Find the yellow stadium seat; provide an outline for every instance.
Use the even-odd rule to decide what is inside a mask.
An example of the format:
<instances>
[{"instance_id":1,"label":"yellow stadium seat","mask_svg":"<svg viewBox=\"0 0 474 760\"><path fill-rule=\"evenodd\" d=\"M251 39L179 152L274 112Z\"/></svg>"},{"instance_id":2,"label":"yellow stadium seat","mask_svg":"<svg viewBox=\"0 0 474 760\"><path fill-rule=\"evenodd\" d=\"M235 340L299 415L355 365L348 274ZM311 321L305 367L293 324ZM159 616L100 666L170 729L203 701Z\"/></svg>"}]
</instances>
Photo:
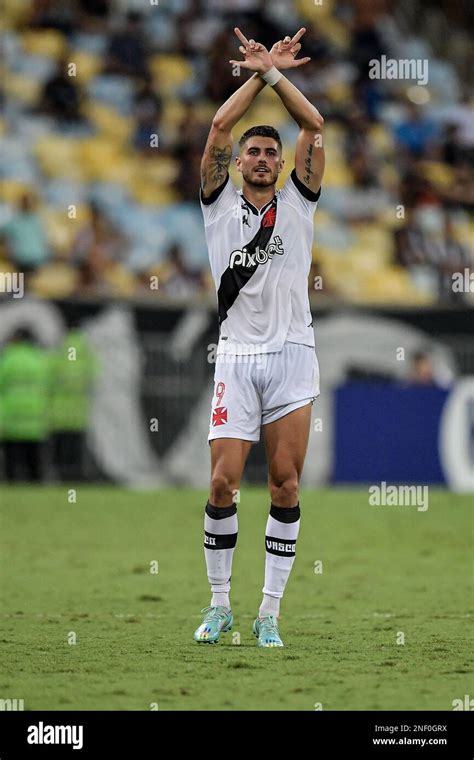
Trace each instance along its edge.
<instances>
[{"instance_id":1,"label":"yellow stadium seat","mask_svg":"<svg viewBox=\"0 0 474 760\"><path fill-rule=\"evenodd\" d=\"M274 98L266 103L262 101L256 101L254 106L249 110L238 126L239 136L247 129L256 124L266 124L271 125L277 128L288 121L288 115L285 109L282 105L280 101Z\"/></svg>"},{"instance_id":2,"label":"yellow stadium seat","mask_svg":"<svg viewBox=\"0 0 474 760\"><path fill-rule=\"evenodd\" d=\"M179 200L179 194L171 188L152 181L144 181L142 177L138 175L130 179L127 185L128 190L134 199L139 203L155 206L166 206Z\"/></svg>"},{"instance_id":3,"label":"yellow stadium seat","mask_svg":"<svg viewBox=\"0 0 474 760\"><path fill-rule=\"evenodd\" d=\"M96 76L100 71L102 67L102 61L100 57L84 50L75 49L71 51L69 55L70 61L76 65L76 81L82 85L86 84Z\"/></svg>"},{"instance_id":4,"label":"yellow stadium seat","mask_svg":"<svg viewBox=\"0 0 474 760\"><path fill-rule=\"evenodd\" d=\"M0 197L2 201L16 206L23 195L27 192L32 192L33 188L26 183L11 179L2 179L0 182Z\"/></svg>"},{"instance_id":5,"label":"yellow stadium seat","mask_svg":"<svg viewBox=\"0 0 474 760\"><path fill-rule=\"evenodd\" d=\"M351 87L348 83L344 82L334 82L329 86L327 90L327 94L329 101L333 104L343 104L352 101L352 91Z\"/></svg>"},{"instance_id":6,"label":"yellow stadium seat","mask_svg":"<svg viewBox=\"0 0 474 760\"><path fill-rule=\"evenodd\" d=\"M453 226L453 232L455 239L462 243L471 250L471 257L472 255L473 244L474 238L474 222L464 221L466 222L456 222Z\"/></svg>"},{"instance_id":7,"label":"yellow stadium seat","mask_svg":"<svg viewBox=\"0 0 474 760\"><path fill-rule=\"evenodd\" d=\"M84 177L80 154L80 141L76 138L72 138L55 135L41 137L32 148L41 168L48 177L65 177L74 181L81 181Z\"/></svg>"},{"instance_id":8,"label":"yellow stadium seat","mask_svg":"<svg viewBox=\"0 0 474 760\"><path fill-rule=\"evenodd\" d=\"M62 262L56 262L44 266L32 276L29 286L29 290L33 292L36 296L47 298L65 298L71 296L76 289L78 282L78 274L70 265Z\"/></svg>"},{"instance_id":9,"label":"yellow stadium seat","mask_svg":"<svg viewBox=\"0 0 474 760\"><path fill-rule=\"evenodd\" d=\"M436 187L443 188L447 188L452 184L454 177L453 170L448 166L440 162L430 161L424 161L419 163L424 176L432 182Z\"/></svg>"},{"instance_id":10,"label":"yellow stadium seat","mask_svg":"<svg viewBox=\"0 0 474 760\"><path fill-rule=\"evenodd\" d=\"M330 16L334 10L334 0L295 0L295 7L300 17L316 22L321 22L323 18Z\"/></svg>"},{"instance_id":11,"label":"yellow stadium seat","mask_svg":"<svg viewBox=\"0 0 474 760\"><path fill-rule=\"evenodd\" d=\"M160 91L168 94L172 92L187 81L193 78L193 72L192 68L185 58L179 55L161 54L153 55L150 61L150 67L153 77L154 83Z\"/></svg>"},{"instance_id":12,"label":"yellow stadium seat","mask_svg":"<svg viewBox=\"0 0 474 760\"><path fill-rule=\"evenodd\" d=\"M376 124L369 127L368 133L370 144L377 148L378 151L386 153L392 153L394 149L394 141L393 136L389 130L382 124Z\"/></svg>"},{"instance_id":13,"label":"yellow stadium seat","mask_svg":"<svg viewBox=\"0 0 474 760\"><path fill-rule=\"evenodd\" d=\"M36 105L41 94L42 86L40 82L32 78L27 77L23 74L17 74L10 71L5 71L3 78L5 92L7 95L18 100L27 105Z\"/></svg>"},{"instance_id":14,"label":"yellow stadium seat","mask_svg":"<svg viewBox=\"0 0 474 760\"><path fill-rule=\"evenodd\" d=\"M3 23L1 24L1 28L10 28L10 29L19 27L29 20L31 12L31 0L3 0L2 9Z\"/></svg>"},{"instance_id":15,"label":"yellow stadium seat","mask_svg":"<svg viewBox=\"0 0 474 760\"><path fill-rule=\"evenodd\" d=\"M44 56L58 60L64 55L67 49L67 44L66 39L60 31L51 29L44 30L26 30L21 36L21 40L23 48L29 54Z\"/></svg>"},{"instance_id":16,"label":"yellow stadium seat","mask_svg":"<svg viewBox=\"0 0 474 760\"><path fill-rule=\"evenodd\" d=\"M170 134L174 134L184 117L185 113L185 108L182 102L173 97L169 97L165 99L163 107L163 113L161 123L163 129L170 132Z\"/></svg>"},{"instance_id":17,"label":"yellow stadium seat","mask_svg":"<svg viewBox=\"0 0 474 760\"><path fill-rule=\"evenodd\" d=\"M100 132L107 136L107 139L115 140L121 142L125 142L130 140L134 126L132 117L127 118L123 116L110 106L94 101L85 105L84 112L86 116L96 128Z\"/></svg>"},{"instance_id":18,"label":"yellow stadium seat","mask_svg":"<svg viewBox=\"0 0 474 760\"><path fill-rule=\"evenodd\" d=\"M413 286L407 271L399 267L393 266L389 266L382 270L371 275L367 275L364 279L364 287L360 297L362 301L374 303L409 303L422 305L431 303L435 301L435 297L429 294L420 292Z\"/></svg>"},{"instance_id":19,"label":"yellow stadium seat","mask_svg":"<svg viewBox=\"0 0 474 760\"><path fill-rule=\"evenodd\" d=\"M384 263L383 259L378 255L378 251L368 248L359 248L353 247L349 249L348 255L351 256L353 265L359 273L366 275L380 271L383 267Z\"/></svg>"},{"instance_id":20,"label":"yellow stadium seat","mask_svg":"<svg viewBox=\"0 0 474 760\"><path fill-rule=\"evenodd\" d=\"M107 283L111 288L114 294L118 296L127 297L133 296L137 288L137 281L135 276L132 272L128 271L120 264L116 264L106 271L104 278Z\"/></svg>"},{"instance_id":21,"label":"yellow stadium seat","mask_svg":"<svg viewBox=\"0 0 474 760\"><path fill-rule=\"evenodd\" d=\"M41 215L47 235L47 237L51 245L58 253L63 254L68 252L80 228L86 221L88 217L87 209L83 206L78 206L76 210L76 218L70 218L68 215L68 208L65 206L64 210L59 210L47 207L41 211Z\"/></svg>"},{"instance_id":22,"label":"yellow stadium seat","mask_svg":"<svg viewBox=\"0 0 474 760\"><path fill-rule=\"evenodd\" d=\"M333 163L329 162L326 166L323 180L324 186L341 186L346 187L352 184L352 177L350 172L344 164L340 163Z\"/></svg>"},{"instance_id":23,"label":"yellow stadium seat","mask_svg":"<svg viewBox=\"0 0 474 760\"><path fill-rule=\"evenodd\" d=\"M161 156L157 156L155 160L151 160L148 158L141 157L137 158L136 163L135 170L144 181L148 180L164 186L169 185L175 180L178 175L179 169L179 164L176 160L169 157Z\"/></svg>"},{"instance_id":24,"label":"yellow stadium seat","mask_svg":"<svg viewBox=\"0 0 474 760\"><path fill-rule=\"evenodd\" d=\"M312 21L317 31L321 32L331 42L336 46L340 48L346 49L350 46L351 37L349 29L335 17L328 14L320 16L315 20ZM303 50L304 48L304 39L303 41Z\"/></svg>"},{"instance_id":25,"label":"yellow stadium seat","mask_svg":"<svg viewBox=\"0 0 474 760\"><path fill-rule=\"evenodd\" d=\"M372 256L379 262L379 266L385 265L391 259L393 248L393 236L390 230L376 224L361 224L352 226L353 231L356 236L356 242L358 249L363 250L366 254Z\"/></svg>"},{"instance_id":26,"label":"yellow stadium seat","mask_svg":"<svg viewBox=\"0 0 474 760\"><path fill-rule=\"evenodd\" d=\"M108 137L104 136L95 136L81 140L79 148L80 161L85 175L89 180L97 180L117 182L124 182L130 173L134 171L134 159L121 150L119 145Z\"/></svg>"},{"instance_id":27,"label":"yellow stadium seat","mask_svg":"<svg viewBox=\"0 0 474 760\"><path fill-rule=\"evenodd\" d=\"M11 262L8 259L0 257L0 272L5 273L12 273L17 271L17 267ZM0 293L7 291L1 289L3 285L6 289L6 283L0 278Z\"/></svg>"}]
</instances>

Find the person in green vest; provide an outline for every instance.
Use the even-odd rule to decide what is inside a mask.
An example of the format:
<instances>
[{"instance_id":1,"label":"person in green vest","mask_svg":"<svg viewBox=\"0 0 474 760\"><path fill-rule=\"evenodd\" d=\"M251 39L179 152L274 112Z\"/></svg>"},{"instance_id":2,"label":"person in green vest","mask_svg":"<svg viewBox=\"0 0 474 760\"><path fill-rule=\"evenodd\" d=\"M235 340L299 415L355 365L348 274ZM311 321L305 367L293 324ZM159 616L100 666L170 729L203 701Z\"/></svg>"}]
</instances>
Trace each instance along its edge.
<instances>
[{"instance_id":1,"label":"person in green vest","mask_svg":"<svg viewBox=\"0 0 474 760\"><path fill-rule=\"evenodd\" d=\"M91 394L96 373L96 358L82 331L76 328L71 328L55 351L52 360L52 374L51 423L53 435L53 455L57 473L62 481L84 480L85 439L89 421Z\"/></svg>"},{"instance_id":2,"label":"person in green vest","mask_svg":"<svg viewBox=\"0 0 474 760\"><path fill-rule=\"evenodd\" d=\"M22 329L15 332L0 355L0 436L3 442L6 480L10 482L22 480L39 481L43 480L44 456L44 446L48 436L49 428L48 409L50 381L48 352L35 342L34 338L28 330Z\"/></svg>"}]
</instances>

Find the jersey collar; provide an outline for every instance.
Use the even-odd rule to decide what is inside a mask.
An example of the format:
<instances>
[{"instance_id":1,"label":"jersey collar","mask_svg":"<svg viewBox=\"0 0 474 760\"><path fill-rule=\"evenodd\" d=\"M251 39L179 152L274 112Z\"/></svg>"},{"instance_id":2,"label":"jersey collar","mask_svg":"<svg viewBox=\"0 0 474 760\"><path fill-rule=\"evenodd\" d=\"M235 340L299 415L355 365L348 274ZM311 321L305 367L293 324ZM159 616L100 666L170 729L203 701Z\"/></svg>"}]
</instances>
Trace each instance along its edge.
<instances>
[{"instance_id":1,"label":"jersey collar","mask_svg":"<svg viewBox=\"0 0 474 760\"><path fill-rule=\"evenodd\" d=\"M260 216L265 212L272 203L276 196L276 192L272 199L259 210L246 198L241 189L240 191L241 198L248 207L255 215Z\"/></svg>"}]
</instances>

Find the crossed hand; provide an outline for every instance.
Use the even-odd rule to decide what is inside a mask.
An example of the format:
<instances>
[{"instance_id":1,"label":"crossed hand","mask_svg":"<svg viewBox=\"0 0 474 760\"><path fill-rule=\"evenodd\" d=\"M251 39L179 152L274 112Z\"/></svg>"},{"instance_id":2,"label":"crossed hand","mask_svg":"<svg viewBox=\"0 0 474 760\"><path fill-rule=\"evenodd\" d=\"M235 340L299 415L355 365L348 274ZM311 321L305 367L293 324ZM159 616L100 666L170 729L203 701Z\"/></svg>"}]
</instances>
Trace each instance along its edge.
<instances>
[{"instance_id":1,"label":"crossed hand","mask_svg":"<svg viewBox=\"0 0 474 760\"><path fill-rule=\"evenodd\" d=\"M301 45L299 41L306 31L303 27L291 38L288 36L274 44L270 52L262 44L246 38L239 28L235 28L234 32L242 44L239 47L239 51L245 56L243 61L230 60L229 63L238 65L242 67L258 73L263 73L269 70L273 66L280 70L298 67L305 64L311 60L308 56L297 60L296 56L301 49Z\"/></svg>"}]
</instances>

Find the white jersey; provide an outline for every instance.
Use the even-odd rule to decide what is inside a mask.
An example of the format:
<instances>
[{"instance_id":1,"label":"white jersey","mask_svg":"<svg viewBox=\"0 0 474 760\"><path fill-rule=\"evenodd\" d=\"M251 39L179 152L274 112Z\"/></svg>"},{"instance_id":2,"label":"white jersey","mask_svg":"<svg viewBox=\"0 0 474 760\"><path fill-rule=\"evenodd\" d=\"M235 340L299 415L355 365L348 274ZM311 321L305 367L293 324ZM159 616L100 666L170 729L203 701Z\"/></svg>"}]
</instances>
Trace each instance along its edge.
<instances>
[{"instance_id":1,"label":"white jersey","mask_svg":"<svg viewBox=\"0 0 474 760\"><path fill-rule=\"evenodd\" d=\"M242 191L237 190L228 174L224 183L207 199L200 195L211 269L217 293L219 316L219 339L217 353L248 354L276 352L281 351L286 341L315 347L313 326L308 294L308 278L312 260L313 218L320 192L314 193L304 186L293 170L281 190L277 190L274 198L259 210L244 197Z\"/></svg>"}]
</instances>

